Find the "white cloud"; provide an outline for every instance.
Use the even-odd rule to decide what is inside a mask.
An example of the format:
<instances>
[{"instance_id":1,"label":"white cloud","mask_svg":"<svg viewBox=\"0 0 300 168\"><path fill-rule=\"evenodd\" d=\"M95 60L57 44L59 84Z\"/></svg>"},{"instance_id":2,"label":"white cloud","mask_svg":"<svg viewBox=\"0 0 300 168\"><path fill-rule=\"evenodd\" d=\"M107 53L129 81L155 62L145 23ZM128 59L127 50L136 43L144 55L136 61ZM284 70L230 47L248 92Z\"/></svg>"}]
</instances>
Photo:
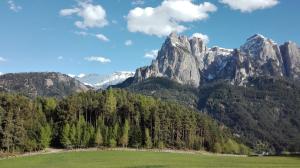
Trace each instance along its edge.
<instances>
[{"instance_id":1,"label":"white cloud","mask_svg":"<svg viewBox=\"0 0 300 168\"><path fill-rule=\"evenodd\" d=\"M60 15L63 16L69 16L77 13L81 11L80 10L79 8L74 8L70 9L63 9L60 11Z\"/></svg>"},{"instance_id":2,"label":"white cloud","mask_svg":"<svg viewBox=\"0 0 300 168\"><path fill-rule=\"evenodd\" d=\"M109 63L112 61L109 59L104 57L100 57L92 56L90 57L86 57L85 60L92 62L93 61L103 63Z\"/></svg>"},{"instance_id":3,"label":"white cloud","mask_svg":"<svg viewBox=\"0 0 300 168\"><path fill-rule=\"evenodd\" d=\"M63 9L60 11L60 15L63 16L77 15L77 16L82 18L82 21L77 21L74 23L77 27L82 29L99 27L103 27L107 25L108 25L108 21L106 19L106 12L102 6L100 5L94 5L93 6L92 1L86 0L79 0L78 3L77 7L67 9Z\"/></svg>"},{"instance_id":4,"label":"white cloud","mask_svg":"<svg viewBox=\"0 0 300 168\"><path fill-rule=\"evenodd\" d=\"M0 76L4 74L5 73L0 72Z\"/></svg>"},{"instance_id":5,"label":"white cloud","mask_svg":"<svg viewBox=\"0 0 300 168\"><path fill-rule=\"evenodd\" d=\"M96 38L102 41L106 42L110 41L105 35L101 34L95 34Z\"/></svg>"},{"instance_id":6,"label":"white cloud","mask_svg":"<svg viewBox=\"0 0 300 168\"><path fill-rule=\"evenodd\" d=\"M141 32L150 35L155 35L160 37L168 35L172 32L180 33L186 30L188 28L180 23L189 22L200 21L208 18L210 12L214 12L218 9L216 6L208 2L205 2L201 4L197 4L193 3L193 0L164 0L160 6L154 8L150 7L142 8L138 7L131 10L127 16L127 27L130 32Z\"/></svg>"},{"instance_id":7,"label":"white cloud","mask_svg":"<svg viewBox=\"0 0 300 168\"><path fill-rule=\"evenodd\" d=\"M8 0L7 3L8 1L9 9L15 12L18 12L23 9L22 8L21 6L16 4L13 0Z\"/></svg>"},{"instance_id":8,"label":"white cloud","mask_svg":"<svg viewBox=\"0 0 300 168\"><path fill-rule=\"evenodd\" d=\"M219 0L219 2L228 5L231 9L236 10L240 10L242 12L252 12L252 11L261 9L270 8L278 4L280 2L277 0Z\"/></svg>"},{"instance_id":9,"label":"white cloud","mask_svg":"<svg viewBox=\"0 0 300 168\"><path fill-rule=\"evenodd\" d=\"M132 40L126 40L124 44L126 45L124 46L130 46L134 43L133 42Z\"/></svg>"},{"instance_id":10,"label":"white cloud","mask_svg":"<svg viewBox=\"0 0 300 168\"><path fill-rule=\"evenodd\" d=\"M1 57L0 58L0 62L6 62L7 60L5 58Z\"/></svg>"},{"instance_id":11,"label":"white cloud","mask_svg":"<svg viewBox=\"0 0 300 168\"><path fill-rule=\"evenodd\" d=\"M158 54L158 50L156 49L154 50L152 50L148 52L146 52L144 57L146 58L155 59L156 58Z\"/></svg>"},{"instance_id":12,"label":"white cloud","mask_svg":"<svg viewBox=\"0 0 300 168\"><path fill-rule=\"evenodd\" d=\"M86 36L90 34L84 31L77 31L73 32L77 35L84 36Z\"/></svg>"},{"instance_id":13,"label":"white cloud","mask_svg":"<svg viewBox=\"0 0 300 168\"><path fill-rule=\"evenodd\" d=\"M110 40L108 37L103 34L100 33L96 34L90 33L83 31L75 31L74 33L77 35L82 36L86 37L84 36L90 36L95 37L99 40L105 42L109 42Z\"/></svg>"},{"instance_id":14,"label":"white cloud","mask_svg":"<svg viewBox=\"0 0 300 168\"><path fill-rule=\"evenodd\" d=\"M145 4L145 1L143 0L132 0L131 4L134 5L141 5Z\"/></svg>"},{"instance_id":15,"label":"white cloud","mask_svg":"<svg viewBox=\"0 0 300 168\"><path fill-rule=\"evenodd\" d=\"M208 35L207 35L200 33L195 33L189 38L193 38L194 37L202 39L205 44L208 44L209 43L209 39Z\"/></svg>"},{"instance_id":16,"label":"white cloud","mask_svg":"<svg viewBox=\"0 0 300 168\"><path fill-rule=\"evenodd\" d=\"M59 60L63 60L63 56L60 56L56 58Z\"/></svg>"}]
</instances>

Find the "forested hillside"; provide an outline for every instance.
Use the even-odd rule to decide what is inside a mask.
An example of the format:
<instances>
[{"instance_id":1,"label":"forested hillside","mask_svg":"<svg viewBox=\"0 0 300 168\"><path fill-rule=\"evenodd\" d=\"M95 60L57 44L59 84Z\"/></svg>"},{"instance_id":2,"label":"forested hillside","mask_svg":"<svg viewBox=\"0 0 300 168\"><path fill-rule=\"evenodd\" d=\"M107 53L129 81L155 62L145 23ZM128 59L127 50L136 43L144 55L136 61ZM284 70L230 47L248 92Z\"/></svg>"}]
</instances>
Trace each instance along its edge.
<instances>
[{"instance_id":1,"label":"forested hillside","mask_svg":"<svg viewBox=\"0 0 300 168\"><path fill-rule=\"evenodd\" d=\"M171 102L160 101L152 98L132 93L120 89L115 90L109 89L108 91L79 93L60 100L52 98L37 98L33 100L27 98L19 95L3 93L0 94L0 147L2 151L13 152L36 151L50 146L54 147L75 148L98 147L102 146L113 147L163 148L206 150L215 152L248 154L249 150L246 146L239 143L239 139L233 137L227 128L214 122L210 117L190 109Z\"/></svg>"},{"instance_id":2,"label":"forested hillside","mask_svg":"<svg viewBox=\"0 0 300 168\"><path fill-rule=\"evenodd\" d=\"M199 95L199 108L206 112L214 118L232 129L236 133L240 135L246 142L246 143L257 151L267 151L273 153L280 153L284 151L296 152L300 151L300 88L298 83L281 79L267 78L251 78L247 87L239 87L221 83L217 83L201 88Z\"/></svg>"},{"instance_id":3,"label":"forested hillside","mask_svg":"<svg viewBox=\"0 0 300 168\"><path fill-rule=\"evenodd\" d=\"M227 126L249 146L259 153L263 152L278 153L285 151L295 152L300 150L300 88L299 83L280 78L259 77L261 78L250 78L247 86L235 86L226 81L218 81L204 85L197 89L182 85L164 78L153 78L137 83L128 84L124 83L115 87L121 87L125 86L127 90L140 93L162 99L175 101L181 104L188 105L205 113L216 119Z\"/></svg>"}]
</instances>

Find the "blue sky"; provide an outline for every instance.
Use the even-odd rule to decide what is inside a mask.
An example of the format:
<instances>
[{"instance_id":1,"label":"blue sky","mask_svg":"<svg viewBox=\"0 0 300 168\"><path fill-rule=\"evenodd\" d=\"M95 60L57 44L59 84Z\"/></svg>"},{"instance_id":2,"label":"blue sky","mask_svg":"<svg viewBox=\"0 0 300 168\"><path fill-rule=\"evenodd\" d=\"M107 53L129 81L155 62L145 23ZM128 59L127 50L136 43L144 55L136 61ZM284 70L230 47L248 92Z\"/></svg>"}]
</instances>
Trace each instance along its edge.
<instances>
[{"instance_id":1,"label":"blue sky","mask_svg":"<svg viewBox=\"0 0 300 168\"><path fill-rule=\"evenodd\" d=\"M279 43L290 40L300 44L300 24L299 20L300 12L300 1L296 0L240 0L241 4L236 0L144 0L40 0L0 0L0 72L4 73L13 72L44 71L56 71L68 74L92 73L107 74L117 71L134 71L136 68L150 64L152 58L146 58L145 55L150 56L154 53L153 50L159 49L169 31L175 31L191 37L194 33L201 33L209 37L208 47L216 45L229 48L237 48L245 42L246 38L254 34L259 33L271 38ZM89 7L92 11L87 10Z\"/></svg>"}]
</instances>

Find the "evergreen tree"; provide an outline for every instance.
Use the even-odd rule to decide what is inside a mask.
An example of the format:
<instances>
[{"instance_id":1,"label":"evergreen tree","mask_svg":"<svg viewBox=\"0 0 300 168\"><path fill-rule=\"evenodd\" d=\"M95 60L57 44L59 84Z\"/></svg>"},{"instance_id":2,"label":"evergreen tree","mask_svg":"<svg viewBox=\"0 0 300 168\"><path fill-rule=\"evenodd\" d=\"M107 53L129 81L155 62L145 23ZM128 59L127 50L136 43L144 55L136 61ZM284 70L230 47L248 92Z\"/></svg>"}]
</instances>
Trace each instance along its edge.
<instances>
[{"instance_id":1,"label":"evergreen tree","mask_svg":"<svg viewBox=\"0 0 300 168\"><path fill-rule=\"evenodd\" d=\"M63 128L61 135L60 142L63 146L63 147L68 148L70 148L71 144L71 142L69 138L70 128L69 124L66 124Z\"/></svg>"},{"instance_id":2,"label":"evergreen tree","mask_svg":"<svg viewBox=\"0 0 300 168\"><path fill-rule=\"evenodd\" d=\"M49 147L51 141L51 137L52 133L51 128L49 124L47 124L43 127L41 127L40 134L40 139L42 148L46 148Z\"/></svg>"},{"instance_id":3,"label":"evergreen tree","mask_svg":"<svg viewBox=\"0 0 300 168\"><path fill-rule=\"evenodd\" d=\"M72 147L76 146L77 141L76 140L76 128L75 124L72 124L71 128L70 129L69 138L72 145Z\"/></svg>"},{"instance_id":4,"label":"evergreen tree","mask_svg":"<svg viewBox=\"0 0 300 168\"><path fill-rule=\"evenodd\" d=\"M117 105L116 99L114 95L113 91L110 87L106 93L106 96L105 101L106 99L104 106L104 111L108 113L108 114L112 114L112 113L116 112L116 103Z\"/></svg>"},{"instance_id":5,"label":"evergreen tree","mask_svg":"<svg viewBox=\"0 0 300 168\"><path fill-rule=\"evenodd\" d=\"M14 122L13 131L13 136L12 138L13 142L12 142L14 147L13 150L23 151L21 150L24 149L24 142L26 137L25 132L26 134L23 123L23 119L20 116L20 108L18 108L18 109L14 111L14 115L13 118Z\"/></svg>"},{"instance_id":6,"label":"evergreen tree","mask_svg":"<svg viewBox=\"0 0 300 168\"><path fill-rule=\"evenodd\" d=\"M11 147L13 147L13 130L14 132L13 123L13 115L11 111L8 111L4 117L2 123L1 141L1 145L4 150L10 152L11 152Z\"/></svg>"},{"instance_id":7,"label":"evergreen tree","mask_svg":"<svg viewBox=\"0 0 300 168\"><path fill-rule=\"evenodd\" d=\"M101 131L101 129L99 126L96 130L95 135L94 141L95 140L94 142L97 147L101 147L99 146L103 145L103 139Z\"/></svg>"},{"instance_id":8,"label":"evergreen tree","mask_svg":"<svg viewBox=\"0 0 300 168\"><path fill-rule=\"evenodd\" d=\"M129 134L128 136L129 130L129 124L128 120L125 120L125 121L122 132L122 137L120 139L120 143L124 149L125 146L126 148L128 144Z\"/></svg>"},{"instance_id":9,"label":"evergreen tree","mask_svg":"<svg viewBox=\"0 0 300 168\"><path fill-rule=\"evenodd\" d=\"M149 129L147 129L149 128L145 129L145 144L146 148L150 149L151 147L152 149L152 141L149 133Z\"/></svg>"}]
</instances>

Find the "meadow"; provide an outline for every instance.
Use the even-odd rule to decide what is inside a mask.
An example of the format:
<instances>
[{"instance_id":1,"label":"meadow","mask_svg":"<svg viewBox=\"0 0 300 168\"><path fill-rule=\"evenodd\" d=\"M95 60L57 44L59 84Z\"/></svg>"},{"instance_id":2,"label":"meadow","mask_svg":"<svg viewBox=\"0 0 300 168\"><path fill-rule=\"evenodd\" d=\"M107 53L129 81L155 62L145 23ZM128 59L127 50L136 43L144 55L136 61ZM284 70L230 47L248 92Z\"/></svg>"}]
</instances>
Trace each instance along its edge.
<instances>
[{"instance_id":1,"label":"meadow","mask_svg":"<svg viewBox=\"0 0 300 168\"><path fill-rule=\"evenodd\" d=\"M174 153L160 152L122 151L82 151L80 152L72 152L49 154L44 154L32 156L20 157L0 160L0 167L3 168L300 168L300 157L248 157L226 156L196 154Z\"/></svg>"}]
</instances>

